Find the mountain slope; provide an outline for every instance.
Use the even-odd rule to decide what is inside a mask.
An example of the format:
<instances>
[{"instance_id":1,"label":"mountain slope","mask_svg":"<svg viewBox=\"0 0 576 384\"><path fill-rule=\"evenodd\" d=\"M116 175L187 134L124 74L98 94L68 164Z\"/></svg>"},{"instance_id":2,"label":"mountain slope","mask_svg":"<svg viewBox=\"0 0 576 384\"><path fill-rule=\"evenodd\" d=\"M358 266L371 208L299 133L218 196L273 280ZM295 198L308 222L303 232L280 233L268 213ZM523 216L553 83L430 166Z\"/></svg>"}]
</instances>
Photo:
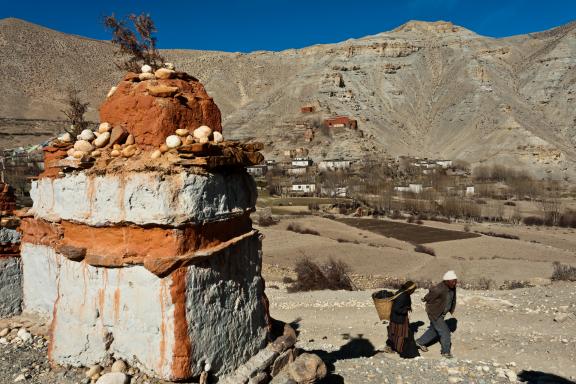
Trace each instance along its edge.
<instances>
[{"instance_id":1,"label":"mountain slope","mask_svg":"<svg viewBox=\"0 0 576 384\"><path fill-rule=\"evenodd\" d=\"M318 45L296 50L244 54L206 51L170 50L163 52L177 67L198 77L221 108L227 137L257 137L266 142L268 155L276 158L287 148L308 147L313 157L361 157L369 155L400 154L464 159L474 163L491 162L532 169L535 174L576 177L576 111L572 105L576 89L576 24L572 23L549 31L500 39L487 38L446 22L429 23L412 21L392 31L336 44ZM108 90L123 76L114 66L114 48L108 43L64 34L14 19L0 20L0 64L4 70L0 74L0 117L60 119L64 92L71 85L83 90L92 107L90 118L97 119L97 106ZM318 129L311 144L304 141L304 125L334 114L347 115L358 120L359 131L341 129L328 134ZM314 104L318 113L302 115L300 106Z\"/></svg>"}]
</instances>

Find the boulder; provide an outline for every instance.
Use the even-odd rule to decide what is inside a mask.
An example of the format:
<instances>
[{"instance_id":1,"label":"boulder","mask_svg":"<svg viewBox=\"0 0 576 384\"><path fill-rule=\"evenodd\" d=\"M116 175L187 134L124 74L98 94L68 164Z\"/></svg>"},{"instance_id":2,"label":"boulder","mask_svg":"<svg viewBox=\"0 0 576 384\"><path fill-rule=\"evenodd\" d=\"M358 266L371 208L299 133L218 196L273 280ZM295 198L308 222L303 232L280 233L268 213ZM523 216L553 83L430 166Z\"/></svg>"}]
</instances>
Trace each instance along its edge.
<instances>
[{"instance_id":1,"label":"boulder","mask_svg":"<svg viewBox=\"0 0 576 384\"><path fill-rule=\"evenodd\" d=\"M116 144L122 143L127 137L128 136L128 132L121 127L119 126L115 126L112 130L110 136L108 147L112 147Z\"/></svg>"},{"instance_id":2,"label":"boulder","mask_svg":"<svg viewBox=\"0 0 576 384\"><path fill-rule=\"evenodd\" d=\"M327 372L326 366L320 357L314 354L307 353L303 353L292 363L288 367L289 377L298 383L310 384L315 383L322 379L326 376Z\"/></svg>"},{"instance_id":3,"label":"boulder","mask_svg":"<svg viewBox=\"0 0 576 384\"><path fill-rule=\"evenodd\" d=\"M58 137L58 140L62 142L67 143L72 142L72 136L67 132L64 133Z\"/></svg>"},{"instance_id":4,"label":"boulder","mask_svg":"<svg viewBox=\"0 0 576 384\"><path fill-rule=\"evenodd\" d=\"M219 143L223 141L224 139L223 135L220 132L216 131L217 132L213 132L213 136L214 140L215 143Z\"/></svg>"},{"instance_id":5,"label":"boulder","mask_svg":"<svg viewBox=\"0 0 576 384\"><path fill-rule=\"evenodd\" d=\"M111 372L118 372L125 373L127 369L127 365L123 360L119 359L114 362L111 367Z\"/></svg>"},{"instance_id":6,"label":"boulder","mask_svg":"<svg viewBox=\"0 0 576 384\"><path fill-rule=\"evenodd\" d=\"M138 75L138 79L141 81L151 80L155 80L156 79L154 75L155 74L149 73L142 73Z\"/></svg>"},{"instance_id":7,"label":"boulder","mask_svg":"<svg viewBox=\"0 0 576 384\"><path fill-rule=\"evenodd\" d=\"M271 375L274 376L278 375L288 364L293 362L294 360L294 354L292 349L289 349L276 358L271 368Z\"/></svg>"},{"instance_id":8,"label":"boulder","mask_svg":"<svg viewBox=\"0 0 576 384\"><path fill-rule=\"evenodd\" d=\"M152 72L152 68L151 66L146 64L141 67L141 72L144 73L150 73Z\"/></svg>"},{"instance_id":9,"label":"boulder","mask_svg":"<svg viewBox=\"0 0 576 384\"><path fill-rule=\"evenodd\" d=\"M107 94L106 98L107 97L108 98L113 95L117 88L118 87L115 86L111 87L111 88Z\"/></svg>"},{"instance_id":10,"label":"boulder","mask_svg":"<svg viewBox=\"0 0 576 384\"><path fill-rule=\"evenodd\" d=\"M193 136L197 139L208 138L212 133L212 129L209 127L204 125L199 127L193 131Z\"/></svg>"},{"instance_id":11,"label":"boulder","mask_svg":"<svg viewBox=\"0 0 576 384\"><path fill-rule=\"evenodd\" d=\"M129 134L126 139L125 144L127 145L131 145L135 143L135 140L133 135L131 134Z\"/></svg>"},{"instance_id":12,"label":"boulder","mask_svg":"<svg viewBox=\"0 0 576 384\"><path fill-rule=\"evenodd\" d=\"M120 372L111 372L103 375L97 380L96 384L128 384L130 381L129 377L125 374Z\"/></svg>"},{"instance_id":13,"label":"boulder","mask_svg":"<svg viewBox=\"0 0 576 384\"><path fill-rule=\"evenodd\" d=\"M142 82L136 83L124 81L118 84L118 88L114 94L103 102L100 108L100 121L107 122L114 126L121 126L134 136L136 142L142 149L149 150L156 149L163 144L166 137L173 134L177 129L187 129L191 131L203 125L209 126L215 131L222 131L220 110L206 92L202 84L196 80L169 79L152 82ZM148 86L154 84L178 88L178 97L156 97L150 94Z\"/></svg>"},{"instance_id":14,"label":"boulder","mask_svg":"<svg viewBox=\"0 0 576 384\"><path fill-rule=\"evenodd\" d=\"M84 153L89 153L94 149L93 145L89 142L85 140L78 140L74 145L74 149L77 151L86 152Z\"/></svg>"},{"instance_id":15,"label":"boulder","mask_svg":"<svg viewBox=\"0 0 576 384\"><path fill-rule=\"evenodd\" d=\"M101 133L94 141L94 146L98 148L101 148L105 146L109 141L111 136L110 132L103 132L105 133Z\"/></svg>"},{"instance_id":16,"label":"boulder","mask_svg":"<svg viewBox=\"0 0 576 384\"><path fill-rule=\"evenodd\" d=\"M175 135L171 135L166 138L166 144L168 148L175 148L179 147L182 143L182 142L179 136Z\"/></svg>"},{"instance_id":17,"label":"boulder","mask_svg":"<svg viewBox=\"0 0 576 384\"><path fill-rule=\"evenodd\" d=\"M98 131L100 133L102 133L110 131L112 128L110 124L106 122L102 122L99 126Z\"/></svg>"},{"instance_id":18,"label":"boulder","mask_svg":"<svg viewBox=\"0 0 576 384\"><path fill-rule=\"evenodd\" d=\"M178 87L169 86L165 85L158 85L148 84L147 88L148 92L151 96L158 97L171 97L175 95L178 91Z\"/></svg>"},{"instance_id":19,"label":"boulder","mask_svg":"<svg viewBox=\"0 0 576 384\"><path fill-rule=\"evenodd\" d=\"M79 135L81 140L90 141L94 140L95 136L93 132L89 129L85 129Z\"/></svg>"},{"instance_id":20,"label":"boulder","mask_svg":"<svg viewBox=\"0 0 576 384\"><path fill-rule=\"evenodd\" d=\"M159 68L155 73L155 77L158 79L170 79L174 77L175 77L175 71L167 68Z\"/></svg>"}]
</instances>

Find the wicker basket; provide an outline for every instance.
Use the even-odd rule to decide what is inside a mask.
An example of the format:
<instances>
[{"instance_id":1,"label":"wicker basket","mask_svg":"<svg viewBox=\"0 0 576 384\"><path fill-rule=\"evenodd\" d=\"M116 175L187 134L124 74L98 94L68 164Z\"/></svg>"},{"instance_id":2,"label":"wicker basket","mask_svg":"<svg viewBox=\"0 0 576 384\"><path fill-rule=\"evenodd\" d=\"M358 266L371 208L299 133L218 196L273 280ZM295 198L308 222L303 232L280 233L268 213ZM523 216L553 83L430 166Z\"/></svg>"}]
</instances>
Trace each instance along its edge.
<instances>
[{"instance_id":1,"label":"wicker basket","mask_svg":"<svg viewBox=\"0 0 576 384\"><path fill-rule=\"evenodd\" d=\"M397 298L400 295L394 295L390 292L385 290L381 290L372 294L373 301L380 320L390 320L391 310L392 310L393 300Z\"/></svg>"}]
</instances>

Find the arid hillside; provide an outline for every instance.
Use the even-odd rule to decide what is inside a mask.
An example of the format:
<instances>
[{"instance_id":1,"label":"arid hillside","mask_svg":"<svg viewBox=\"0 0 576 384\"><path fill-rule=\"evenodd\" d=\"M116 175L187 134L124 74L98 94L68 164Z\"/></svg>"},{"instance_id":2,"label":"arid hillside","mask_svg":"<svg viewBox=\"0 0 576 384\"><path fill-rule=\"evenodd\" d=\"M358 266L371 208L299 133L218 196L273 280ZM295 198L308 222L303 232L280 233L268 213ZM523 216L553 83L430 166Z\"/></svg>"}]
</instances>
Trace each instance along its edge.
<instances>
[{"instance_id":1,"label":"arid hillside","mask_svg":"<svg viewBox=\"0 0 576 384\"><path fill-rule=\"evenodd\" d=\"M248 54L185 50L171 50L163 52L178 68L198 76L222 110L224 130L232 138L257 137L268 145L265 151L269 157L280 157L286 148L308 147L313 158L408 154L438 158L463 159L473 163L488 162L528 168L537 176L576 177L576 110L573 105L576 88L576 22L547 31L501 39L485 37L447 22L414 22L407 23L392 31L336 44L311 46L303 49L274 52L261 51ZM108 91L123 75L115 66L114 48L109 43L61 33L16 19L2 19L0 23L0 118L62 120L63 97L68 87L75 86L91 104L90 119L97 120L97 107ZM346 115L358 121L358 130L340 128L332 131L317 128L317 122L330 115ZM313 127L314 137L309 143L303 138L307 126ZM10 135L2 135L1 147L10 146ZM301 106L314 105L314 112L302 114Z\"/></svg>"}]
</instances>

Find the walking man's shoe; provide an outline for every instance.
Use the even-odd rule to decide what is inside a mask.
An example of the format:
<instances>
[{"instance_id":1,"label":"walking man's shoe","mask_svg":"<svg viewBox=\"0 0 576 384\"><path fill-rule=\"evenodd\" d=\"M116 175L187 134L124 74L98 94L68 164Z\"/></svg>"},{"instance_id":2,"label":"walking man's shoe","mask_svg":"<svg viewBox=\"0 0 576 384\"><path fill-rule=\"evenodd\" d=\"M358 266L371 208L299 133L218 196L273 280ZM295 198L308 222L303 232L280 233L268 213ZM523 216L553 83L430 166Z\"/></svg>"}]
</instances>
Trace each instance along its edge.
<instances>
[{"instance_id":1,"label":"walking man's shoe","mask_svg":"<svg viewBox=\"0 0 576 384\"><path fill-rule=\"evenodd\" d=\"M428 352L428 348L424 345L422 345L418 343L416 343L416 344L418 348L419 349L423 352Z\"/></svg>"},{"instance_id":2,"label":"walking man's shoe","mask_svg":"<svg viewBox=\"0 0 576 384\"><path fill-rule=\"evenodd\" d=\"M442 356L443 358L450 359L454 358L454 356L450 353L443 353Z\"/></svg>"}]
</instances>

